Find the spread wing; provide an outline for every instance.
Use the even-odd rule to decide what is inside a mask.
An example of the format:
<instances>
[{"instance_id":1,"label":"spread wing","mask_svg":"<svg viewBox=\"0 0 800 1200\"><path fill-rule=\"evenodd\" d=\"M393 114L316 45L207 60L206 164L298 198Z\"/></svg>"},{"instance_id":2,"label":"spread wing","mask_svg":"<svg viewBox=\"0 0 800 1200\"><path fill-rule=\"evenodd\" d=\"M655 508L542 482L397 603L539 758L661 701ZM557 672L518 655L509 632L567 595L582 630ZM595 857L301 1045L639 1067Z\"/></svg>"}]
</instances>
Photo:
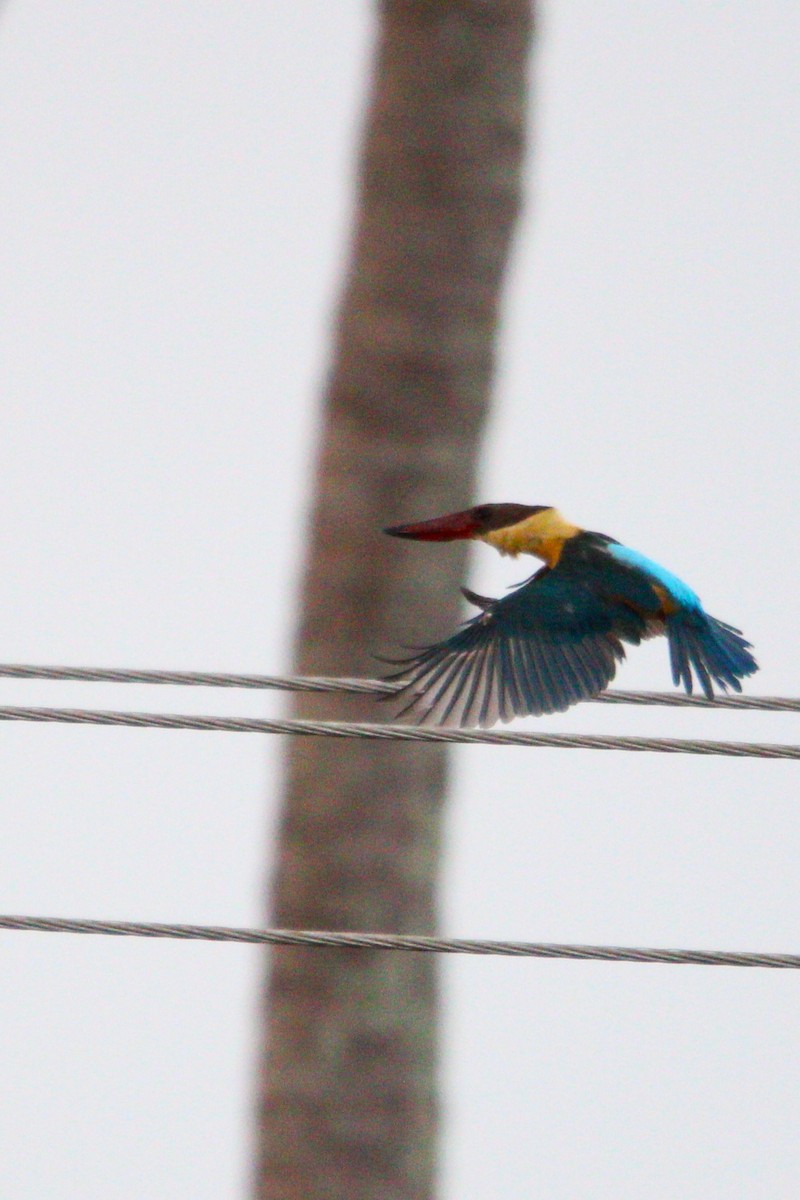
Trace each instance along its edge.
<instances>
[{"instance_id":1,"label":"spread wing","mask_svg":"<svg viewBox=\"0 0 800 1200\"><path fill-rule=\"evenodd\" d=\"M402 669L388 678L402 680L401 698L405 703L399 715L407 714L424 723L488 726L520 716L559 712L604 690L625 654L620 638L636 643L651 632L647 618L659 603L649 584L645 590L626 568L608 573L606 556L597 555L593 561L562 562L552 569L545 567L502 599L490 600L464 593L483 610L449 638L402 660Z\"/></svg>"}]
</instances>

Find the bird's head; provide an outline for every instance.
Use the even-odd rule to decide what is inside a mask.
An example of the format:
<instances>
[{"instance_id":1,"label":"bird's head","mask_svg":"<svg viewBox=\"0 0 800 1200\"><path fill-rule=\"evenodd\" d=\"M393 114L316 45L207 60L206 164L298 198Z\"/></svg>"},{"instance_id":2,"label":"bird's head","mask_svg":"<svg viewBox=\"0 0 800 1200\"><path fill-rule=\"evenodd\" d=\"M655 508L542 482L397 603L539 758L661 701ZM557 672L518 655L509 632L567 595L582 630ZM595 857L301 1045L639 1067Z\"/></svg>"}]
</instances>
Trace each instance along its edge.
<instances>
[{"instance_id":1,"label":"bird's head","mask_svg":"<svg viewBox=\"0 0 800 1200\"><path fill-rule=\"evenodd\" d=\"M385 532L393 536L428 541L447 541L459 539L483 540L505 554L531 553L550 561L549 543L559 542L578 533L579 529L565 521L557 509L550 506L539 506L505 503L501 504L486 504L426 521L387 528Z\"/></svg>"}]
</instances>

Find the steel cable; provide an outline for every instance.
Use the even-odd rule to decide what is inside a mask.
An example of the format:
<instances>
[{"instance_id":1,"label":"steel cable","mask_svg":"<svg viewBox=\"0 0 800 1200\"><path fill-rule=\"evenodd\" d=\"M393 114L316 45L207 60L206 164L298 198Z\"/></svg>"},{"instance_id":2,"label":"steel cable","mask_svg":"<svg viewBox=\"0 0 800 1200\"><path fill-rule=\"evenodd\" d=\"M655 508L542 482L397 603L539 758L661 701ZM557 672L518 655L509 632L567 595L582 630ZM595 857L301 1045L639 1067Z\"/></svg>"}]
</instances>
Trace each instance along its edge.
<instances>
[{"instance_id":1,"label":"steel cable","mask_svg":"<svg viewBox=\"0 0 800 1200\"><path fill-rule=\"evenodd\" d=\"M403 684L362 678L297 677L188 671L0 664L0 677L24 679L100 682L138 683L164 685L195 686L322 693L391 695L402 689ZM704 696L665 692L610 690L590 699L594 703L730 709L757 711L800 711L800 698L737 695L719 696L709 699Z\"/></svg>"},{"instance_id":2,"label":"steel cable","mask_svg":"<svg viewBox=\"0 0 800 1200\"><path fill-rule=\"evenodd\" d=\"M204 716L99 710L23 707L0 707L0 721L14 721L206 731L243 732L383 740L420 741L436 743L500 745L571 749L614 750L769 759L800 759L800 746L795 745L635 736L570 734L460 729L444 727L411 726L349 722Z\"/></svg>"},{"instance_id":3,"label":"steel cable","mask_svg":"<svg viewBox=\"0 0 800 1200\"><path fill-rule=\"evenodd\" d=\"M445 938L396 934L240 928L215 926L0 915L0 929L190 940L366 950L386 950L439 953L689 965L711 965L800 969L800 955L771 953L669 949Z\"/></svg>"}]
</instances>

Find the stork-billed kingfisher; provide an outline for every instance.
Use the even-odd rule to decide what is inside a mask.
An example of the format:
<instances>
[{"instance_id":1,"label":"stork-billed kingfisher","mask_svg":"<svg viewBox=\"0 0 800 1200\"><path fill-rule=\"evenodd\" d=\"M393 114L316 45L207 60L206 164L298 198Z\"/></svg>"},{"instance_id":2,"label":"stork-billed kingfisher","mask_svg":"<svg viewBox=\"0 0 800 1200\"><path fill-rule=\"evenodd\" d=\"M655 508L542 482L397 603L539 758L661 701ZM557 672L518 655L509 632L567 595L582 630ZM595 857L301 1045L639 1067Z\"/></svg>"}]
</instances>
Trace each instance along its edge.
<instances>
[{"instance_id":1,"label":"stork-billed kingfisher","mask_svg":"<svg viewBox=\"0 0 800 1200\"><path fill-rule=\"evenodd\" d=\"M626 657L622 642L638 645L644 639L664 633L668 640L673 680L692 694L694 673L706 697L714 696L714 686L741 691L741 679L759 668L739 630L707 614L695 592L672 573L611 537L570 524L554 507L491 503L426 521L387 528L386 534L425 541L482 540L506 555L533 554L546 565L501 599L488 599L462 588L465 598L482 610L453 635L402 660L402 669L389 677L403 681L404 712L422 721L487 726L519 716L555 713L601 692L614 677L617 663Z\"/></svg>"}]
</instances>

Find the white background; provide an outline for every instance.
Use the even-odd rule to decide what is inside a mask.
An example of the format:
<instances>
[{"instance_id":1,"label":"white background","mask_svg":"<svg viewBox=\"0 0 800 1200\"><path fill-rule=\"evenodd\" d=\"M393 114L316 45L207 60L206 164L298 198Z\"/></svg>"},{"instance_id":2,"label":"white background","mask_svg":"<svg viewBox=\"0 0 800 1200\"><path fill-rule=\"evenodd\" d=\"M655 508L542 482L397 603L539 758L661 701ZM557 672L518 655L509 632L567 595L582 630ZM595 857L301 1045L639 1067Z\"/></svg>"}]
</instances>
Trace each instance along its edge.
<instances>
[{"instance_id":1,"label":"white background","mask_svg":"<svg viewBox=\"0 0 800 1200\"><path fill-rule=\"evenodd\" d=\"M314 433L352 201L352 174L373 28L371 9L356 0L262 3L203 0L11 0L0 24L0 661L279 672L287 667ZM798 154L800 10L788 0L730 0L725 4L549 0L541 17L527 212L517 239L480 500L558 504L574 521L619 537L687 578L715 615L744 627L763 665L751 692L800 694L796 625L798 461ZM500 961L446 961L444 1200L790 1196L800 1174L797 974L733 969ZM461 936L788 951L800 950L798 766L788 763L487 748L457 749L443 898L443 928ZM234 1200L247 1192L260 952L250 948L12 933L0 934L0 1196L14 1200L163 1196ZM280 788L277 740L237 735L0 725L0 912L242 924L262 924L268 852ZM280 696L0 681L0 702L262 715L283 710ZM799 741L796 717L585 707L535 727ZM637 650L617 680L624 687L668 687L667 648L659 642ZM522 575L482 547L475 559L473 586L495 592Z\"/></svg>"}]
</instances>

